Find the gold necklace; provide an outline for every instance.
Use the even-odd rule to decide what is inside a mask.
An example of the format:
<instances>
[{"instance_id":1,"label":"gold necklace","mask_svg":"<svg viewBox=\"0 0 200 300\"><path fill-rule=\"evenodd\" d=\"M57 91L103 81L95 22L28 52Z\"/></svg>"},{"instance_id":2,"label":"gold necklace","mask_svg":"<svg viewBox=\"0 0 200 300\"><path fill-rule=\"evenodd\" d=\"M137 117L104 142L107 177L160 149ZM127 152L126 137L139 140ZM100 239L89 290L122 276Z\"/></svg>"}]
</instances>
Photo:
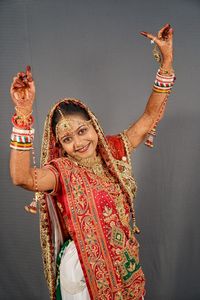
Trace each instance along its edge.
<instances>
[{"instance_id":1,"label":"gold necklace","mask_svg":"<svg viewBox=\"0 0 200 300\"><path fill-rule=\"evenodd\" d=\"M83 167L85 167L90 170L96 175L98 176L102 176L104 172L103 162L100 156L97 156L95 157L83 159L79 161L78 162L79 165Z\"/></svg>"},{"instance_id":2,"label":"gold necklace","mask_svg":"<svg viewBox=\"0 0 200 300\"><path fill-rule=\"evenodd\" d=\"M129 227L129 219L127 215L126 214L125 208L123 202L123 197L121 191L121 189L119 183L116 183L102 159L101 156L96 155L98 156L94 157L91 157L83 159L77 160L71 157L67 157L77 165L81 167L89 169L94 174L102 178L102 183L106 188L113 199L115 203L121 222L124 226ZM108 188L110 186L109 190Z\"/></svg>"},{"instance_id":3,"label":"gold necklace","mask_svg":"<svg viewBox=\"0 0 200 300\"><path fill-rule=\"evenodd\" d=\"M71 157L67 157L77 165L81 167L87 168L88 169L94 173L96 175L101 177L104 173L105 175L105 167L101 157L99 156L95 156L97 157L91 157L83 159L77 160Z\"/></svg>"}]
</instances>

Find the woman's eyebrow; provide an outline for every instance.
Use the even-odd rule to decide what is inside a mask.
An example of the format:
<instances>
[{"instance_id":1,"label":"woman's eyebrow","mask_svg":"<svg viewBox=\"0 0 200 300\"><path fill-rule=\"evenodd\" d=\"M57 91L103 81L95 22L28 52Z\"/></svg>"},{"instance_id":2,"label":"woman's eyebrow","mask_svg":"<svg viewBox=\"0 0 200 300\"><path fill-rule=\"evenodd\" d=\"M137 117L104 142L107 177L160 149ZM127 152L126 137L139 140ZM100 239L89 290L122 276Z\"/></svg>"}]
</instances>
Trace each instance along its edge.
<instances>
[{"instance_id":1,"label":"woman's eyebrow","mask_svg":"<svg viewBox=\"0 0 200 300\"><path fill-rule=\"evenodd\" d=\"M72 134L68 133L64 134L61 138L62 139L66 137L70 137L73 136L73 133L78 131L78 130L82 128L82 126L85 126L85 124L83 124L79 126Z\"/></svg>"}]
</instances>

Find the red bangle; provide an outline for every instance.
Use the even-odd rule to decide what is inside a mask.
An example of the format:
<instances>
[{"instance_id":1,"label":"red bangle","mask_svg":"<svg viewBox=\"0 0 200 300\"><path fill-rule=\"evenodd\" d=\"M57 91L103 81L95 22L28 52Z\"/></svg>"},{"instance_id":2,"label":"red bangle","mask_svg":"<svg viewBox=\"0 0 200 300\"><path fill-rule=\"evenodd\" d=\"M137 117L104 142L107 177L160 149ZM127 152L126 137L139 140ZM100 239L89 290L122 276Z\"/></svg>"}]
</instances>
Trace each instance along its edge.
<instances>
[{"instance_id":1,"label":"red bangle","mask_svg":"<svg viewBox=\"0 0 200 300\"><path fill-rule=\"evenodd\" d=\"M14 127L22 129L28 129L30 130L32 125L34 121L34 119L32 115L31 116L30 115L28 119L24 119L24 118L19 116L15 113L11 119L11 121ZM19 124L18 120L21 120Z\"/></svg>"}]
</instances>

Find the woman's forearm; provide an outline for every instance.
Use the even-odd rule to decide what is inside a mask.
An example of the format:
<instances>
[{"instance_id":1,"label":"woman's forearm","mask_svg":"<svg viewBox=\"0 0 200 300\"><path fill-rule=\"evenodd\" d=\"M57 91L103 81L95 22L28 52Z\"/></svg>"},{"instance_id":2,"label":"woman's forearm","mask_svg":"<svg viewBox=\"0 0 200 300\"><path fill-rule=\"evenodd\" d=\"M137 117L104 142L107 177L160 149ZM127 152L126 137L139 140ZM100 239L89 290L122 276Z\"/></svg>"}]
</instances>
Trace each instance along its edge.
<instances>
[{"instance_id":1,"label":"woman's forearm","mask_svg":"<svg viewBox=\"0 0 200 300\"><path fill-rule=\"evenodd\" d=\"M163 106L164 103L166 99L167 95L168 94L159 94L153 91L152 92L147 103L144 113L145 114L150 117L150 118L152 121L152 123L158 119L159 116L161 120L161 117L163 117L165 109L165 106ZM160 117L161 108L163 105L162 113L162 114ZM150 127L153 126L153 123L152 125L151 123ZM147 130L148 132L150 128Z\"/></svg>"},{"instance_id":2,"label":"woman's forearm","mask_svg":"<svg viewBox=\"0 0 200 300\"><path fill-rule=\"evenodd\" d=\"M33 123L32 108L35 97L35 84L33 80L30 66L27 65L26 72L19 72L13 79L10 90L11 97L14 103L16 112L12 118L13 129L12 130L10 148L11 146L10 161L10 172L13 183L28 190L39 192L53 190L57 181L56 175L50 170L46 168L36 168L33 157L33 168L32 165L32 152L34 136L34 130L32 127Z\"/></svg>"},{"instance_id":3,"label":"woman's forearm","mask_svg":"<svg viewBox=\"0 0 200 300\"><path fill-rule=\"evenodd\" d=\"M172 66L172 60L167 60L169 61L164 61L161 67L162 69L157 74L152 93L151 94L146 105L144 112L140 118L131 126L129 128L126 132L129 139L131 143L133 148L135 148L143 141L147 134L151 132L164 115L166 104L167 99L171 89L174 83L174 72ZM164 75L161 75L163 71ZM167 84L166 86L165 81ZM164 86L163 84L164 81Z\"/></svg>"},{"instance_id":4,"label":"woman's forearm","mask_svg":"<svg viewBox=\"0 0 200 300\"><path fill-rule=\"evenodd\" d=\"M153 90L146 105L144 113L150 116L152 120L156 119L159 117L161 110L161 108L165 101L168 95L164 93L158 93ZM167 60L165 60L162 64L162 69L167 73L171 75L172 74L174 74L174 72L172 64L172 58L171 58ZM165 106L163 106L162 115L160 116L160 120L162 116L163 117L165 109Z\"/></svg>"},{"instance_id":5,"label":"woman's forearm","mask_svg":"<svg viewBox=\"0 0 200 300\"><path fill-rule=\"evenodd\" d=\"M30 188L34 186L34 182L32 174L32 170L30 162L31 160L31 155L30 151L20 151L12 149L11 148L10 159L10 172L12 180L15 185L24 186L30 186Z\"/></svg>"}]
</instances>

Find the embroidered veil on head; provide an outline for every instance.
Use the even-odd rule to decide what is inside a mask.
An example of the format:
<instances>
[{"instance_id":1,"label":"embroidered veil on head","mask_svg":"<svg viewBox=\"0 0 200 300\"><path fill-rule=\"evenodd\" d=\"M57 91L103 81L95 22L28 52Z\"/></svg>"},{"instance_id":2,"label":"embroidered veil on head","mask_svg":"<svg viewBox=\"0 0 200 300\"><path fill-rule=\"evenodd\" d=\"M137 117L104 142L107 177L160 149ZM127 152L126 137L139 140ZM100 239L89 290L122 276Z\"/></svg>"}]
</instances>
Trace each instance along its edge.
<instances>
[{"instance_id":1,"label":"embroidered veil on head","mask_svg":"<svg viewBox=\"0 0 200 300\"><path fill-rule=\"evenodd\" d=\"M48 114L45 122L42 142L40 163L42 167L57 158L62 157L62 150L56 140L56 137L53 131L52 124L52 119L55 111L61 103L72 103L84 109L90 118L98 136L98 154L101 156L109 170L121 187L126 196L128 202L133 216L133 226L135 226L135 220L133 203L133 199L135 196L137 187L134 179L131 174L131 160L127 149L127 162L125 168L123 162L114 158L107 140L101 127L99 124L97 119L90 109L78 99L64 98L57 102L52 108ZM36 193L38 194L40 217L40 234L44 267L45 276L49 287L51 299L55 299L56 266L55 261L61 245L64 241L64 236L57 217L54 205L55 201L51 201L52 196L45 193ZM127 170L127 172L121 172L121 167ZM125 176L121 175L125 173Z\"/></svg>"},{"instance_id":2,"label":"embroidered veil on head","mask_svg":"<svg viewBox=\"0 0 200 300\"><path fill-rule=\"evenodd\" d=\"M88 114L97 133L99 141L98 142L98 147L99 153L102 157L113 176L118 180L125 193L132 199L135 195L136 189L136 185L132 187L128 186L127 182L124 182L124 178L122 178L118 168L116 160L113 157L109 146L104 133L95 115L84 103L77 99L69 98L64 98L57 102L50 111L46 118L44 128L42 145L41 152L41 167L48 163L52 160L58 158L62 156L62 152L57 143L56 138L53 132L52 125L52 118L55 111L58 106L62 103L72 103L84 109ZM130 157L128 157L129 162L130 164Z\"/></svg>"}]
</instances>

